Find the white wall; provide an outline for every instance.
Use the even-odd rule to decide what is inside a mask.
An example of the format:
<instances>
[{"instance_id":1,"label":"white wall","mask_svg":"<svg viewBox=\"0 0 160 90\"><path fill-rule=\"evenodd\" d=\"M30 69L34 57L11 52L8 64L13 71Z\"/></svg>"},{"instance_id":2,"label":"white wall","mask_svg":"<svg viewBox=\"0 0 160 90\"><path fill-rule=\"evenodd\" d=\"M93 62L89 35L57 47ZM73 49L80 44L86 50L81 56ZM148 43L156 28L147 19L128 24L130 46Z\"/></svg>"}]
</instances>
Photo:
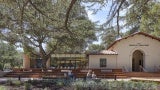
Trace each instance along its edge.
<instances>
[{"instance_id":1,"label":"white wall","mask_svg":"<svg viewBox=\"0 0 160 90\"><path fill-rule=\"evenodd\" d=\"M133 52L136 50L140 50L143 54L144 52L144 66L147 71L152 72L153 72L155 68L153 67L156 66L160 66L160 41L153 39L147 36L136 34L138 35L135 35L126 39L121 40L118 42L111 48L108 50L112 50L111 49L117 52L118 54L117 60L118 68L120 68L124 66L128 68L129 71L132 71L132 58ZM147 46L143 46L144 45L149 45ZM141 44L142 46L140 46Z\"/></svg>"},{"instance_id":2,"label":"white wall","mask_svg":"<svg viewBox=\"0 0 160 90\"><path fill-rule=\"evenodd\" d=\"M118 56L116 55L89 55L89 68L100 68L100 58L106 58L107 62L107 66L104 68L109 68L107 69L112 68L116 68L117 61L116 57Z\"/></svg>"}]
</instances>

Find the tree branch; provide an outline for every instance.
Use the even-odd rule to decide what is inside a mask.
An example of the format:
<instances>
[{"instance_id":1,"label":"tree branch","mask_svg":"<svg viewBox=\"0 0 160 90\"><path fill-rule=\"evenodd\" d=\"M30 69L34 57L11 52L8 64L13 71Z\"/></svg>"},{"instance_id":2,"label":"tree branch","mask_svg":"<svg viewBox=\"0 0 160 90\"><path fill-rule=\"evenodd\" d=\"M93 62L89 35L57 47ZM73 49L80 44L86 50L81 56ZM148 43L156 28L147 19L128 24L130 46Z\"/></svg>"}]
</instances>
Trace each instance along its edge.
<instances>
[{"instance_id":1,"label":"tree branch","mask_svg":"<svg viewBox=\"0 0 160 90\"><path fill-rule=\"evenodd\" d=\"M111 20L113 20L113 19L116 16L117 12L119 12L120 11L120 9L125 1L125 0L122 0L119 5L118 8L117 7L114 8L114 10L109 20L107 20L107 22L105 24L109 24L111 22ZM113 4L115 4L114 2ZM112 11L110 10L110 11ZM113 6L112 6L113 7ZM116 8L117 8L117 9ZM115 12L116 11L116 12Z\"/></svg>"},{"instance_id":2,"label":"tree branch","mask_svg":"<svg viewBox=\"0 0 160 90\"><path fill-rule=\"evenodd\" d=\"M62 42L57 41L55 45L51 47L51 49L49 53L46 55L49 56L54 53L54 52L57 48L58 45L59 47Z\"/></svg>"},{"instance_id":3,"label":"tree branch","mask_svg":"<svg viewBox=\"0 0 160 90\"><path fill-rule=\"evenodd\" d=\"M119 26L120 28L119 23L119 16L120 8L121 8L123 3L124 3L125 0L122 0L117 10L117 27L118 37L120 33L120 29Z\"/></svg>"},{"instance_id":4,"label":"tree branch","mask_svg":"<svg viewBox=\"0 0 160 90\"><path fill-rule=\"evenodd\" d=\"M52 21L58 21L56 19L50 18L42 11L35 5L33 3L31 0L29 0L30 4L32 5L35 10L36 10L41 14L48 18Z\"/></svg>"},{"instance_id":5,"label":"tree branch","mask_svg":"<svg viewBox=\"0 0 160 90\"><path fill-rule=\"evenodd\" d=\"M21 18L20 19L20 26L22 31L23 31L23 18L25 6L28 6L26 5L30 2L27 0L28 1L24 2L22 8L19 3L20 2L17 2L19 6ZM22 33L24 32L20 32Z\"/></svg>"},{"instance_id":6,"label":"tree branch","mask_svg":"<svg viewBox=\"0 0 160 90\"><path fill-rule=\"evenodd\" d=\"M120 29L119 26L120 28L119 23L119 12L117 12L117 27L118 37L120 33Z\"/></svg>"},{"instance_id":7,"label":"tree branch","mask_svg":"<svg viewBox=\"0 0 160 90\"><path fill-rule=\"evenodd\" d=\"M65 22L65 28L69 33L73 33L70 31L69 32L68 26L68 22L70 13L73 6L77 0L72 0L70 4L66 13Z\"/></svg>"}]
</instances>

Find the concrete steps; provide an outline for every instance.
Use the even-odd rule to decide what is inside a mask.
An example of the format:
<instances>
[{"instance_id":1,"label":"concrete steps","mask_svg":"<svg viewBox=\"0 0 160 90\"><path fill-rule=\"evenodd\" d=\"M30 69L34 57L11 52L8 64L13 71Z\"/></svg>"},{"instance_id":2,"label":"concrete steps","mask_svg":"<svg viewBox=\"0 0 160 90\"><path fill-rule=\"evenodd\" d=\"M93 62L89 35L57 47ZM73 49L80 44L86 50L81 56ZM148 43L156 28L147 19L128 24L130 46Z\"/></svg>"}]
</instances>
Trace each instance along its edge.
<instances>
[{"instance_id":1,"label":"concrete steps","mask_svg":"<svg viewBox=\"0 0 160 90\"><path fill-rule=\"evenodd\" d=\"M33 71L35 72L30 71L32 72L28 71L23 71L13 72L15 71L11 72L5 75L5 77L15 77L16 78L20 76L21 77L36 78L42 78L44 76L54 76L58 74L58 75L62 75L63 77L64 73L60 72L41 72L37 71L39 72ZM96 74L97 78L116 78L114 77L119 78L127 78L127 76L125 75L126 74L120 71L115 71L113 72L97 72ZM82 72L84 73L80 72L74 72L74 74L75 74L77 78L82 78L86 77L87 73L88 72Z\"/></svg>"},{"instance_id":2,"label":"concrete steps","mask_svg":"<svg viewBox=\"0 0 160 90\"><path fill-rule=\"evenodd\" d=\"M4 77L20 77L18 76L23 77L25 77L28 78L26 77L31 78L42 78L44 76L51 76L59 74L60 75L57 71L57 73L53 72L25 72L21 71L23 72L11 72L5 75ZM64 73L61 73L61 75L64 75Z\"/></svg>"},{"instance_id":3,"label":"concrete steps","mask_svg":"<svg viewBox=\"0 0 160 90\"><path fill-rule=\"evenodd\" d=\"M97 74L97 77L100 78L127 78L127 76L122 72L115 73L111 72L109 73L105 73Z\"/></svg>"},{"instance_id":4,"label":"concrete steps","mask_svg":"<svg viewBox=\"0 0 160 90\"><path fill-rule=\"evenodd\" d=\"M156 72L126 72L125 75L129 77L160 77L160 73Z\"/></svg>"}]
</instances>

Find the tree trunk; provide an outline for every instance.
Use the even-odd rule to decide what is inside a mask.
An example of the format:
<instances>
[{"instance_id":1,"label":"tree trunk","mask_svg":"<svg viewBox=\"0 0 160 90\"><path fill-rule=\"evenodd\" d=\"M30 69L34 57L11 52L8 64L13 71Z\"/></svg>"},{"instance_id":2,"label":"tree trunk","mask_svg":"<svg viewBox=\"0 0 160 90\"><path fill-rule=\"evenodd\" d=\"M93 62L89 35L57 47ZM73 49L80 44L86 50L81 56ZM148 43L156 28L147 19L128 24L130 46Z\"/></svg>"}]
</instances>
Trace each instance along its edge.
<instances>
[{"instance_id":1,"label":"tree trunk","mask_svg":"<svg viewBox=\"0 0 160 90\"><path fill-rule=\"evenodd\" d=\"M45 68L43 69L47 68L47 61L49 60L49 56L44 56L42 59L42 68Z\"/></svg>"},{"instance_id":2,"label":"tree trunk","mask_svg":"<svg viewBox=\"0 0 160 90\"><path fill-rule=\"evenodd\" d=\"M46 59L42 59L42 68L46 68L47 59L46 61Z\"/></svg>"}]
</instances>

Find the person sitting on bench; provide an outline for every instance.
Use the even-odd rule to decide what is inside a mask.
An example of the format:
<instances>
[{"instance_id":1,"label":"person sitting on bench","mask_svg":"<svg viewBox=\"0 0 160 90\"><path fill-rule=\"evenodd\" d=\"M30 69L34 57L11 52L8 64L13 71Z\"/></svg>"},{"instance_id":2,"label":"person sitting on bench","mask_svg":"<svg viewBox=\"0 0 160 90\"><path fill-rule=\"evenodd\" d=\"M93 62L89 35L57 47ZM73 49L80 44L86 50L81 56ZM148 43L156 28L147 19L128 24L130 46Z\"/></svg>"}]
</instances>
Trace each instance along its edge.
<instances>
[{"instance_id":1,"label":"person sitting on bench","mask_svg":"<svg viewBox=\"0 0 160 90\"><path fill-rule=\"evenodd\" d=\"M69 79L73 79L74 77L74 75L70 69L68 72L68 75Z\"/></svg>"},{"instance_id":2,"label":"person sitting on bench","mask_svg":"<svg viewBox=\"0 0 160 90\"><path fill-rule=\"evenodd\" d=\"M93 71L92 73L92 79L95 79L96 77L96 75Z\"/></svg>"},{"instance_id":3,"label":"person sitting on bench","mask_svg":"<svg viewBox=\"0 0 160 90\"><path fill-rule=\"evenodd\" d=\"M87 74L87 78L90 79L92 78L91 70L89 70Z\"/></svg>"}]
</instances>

